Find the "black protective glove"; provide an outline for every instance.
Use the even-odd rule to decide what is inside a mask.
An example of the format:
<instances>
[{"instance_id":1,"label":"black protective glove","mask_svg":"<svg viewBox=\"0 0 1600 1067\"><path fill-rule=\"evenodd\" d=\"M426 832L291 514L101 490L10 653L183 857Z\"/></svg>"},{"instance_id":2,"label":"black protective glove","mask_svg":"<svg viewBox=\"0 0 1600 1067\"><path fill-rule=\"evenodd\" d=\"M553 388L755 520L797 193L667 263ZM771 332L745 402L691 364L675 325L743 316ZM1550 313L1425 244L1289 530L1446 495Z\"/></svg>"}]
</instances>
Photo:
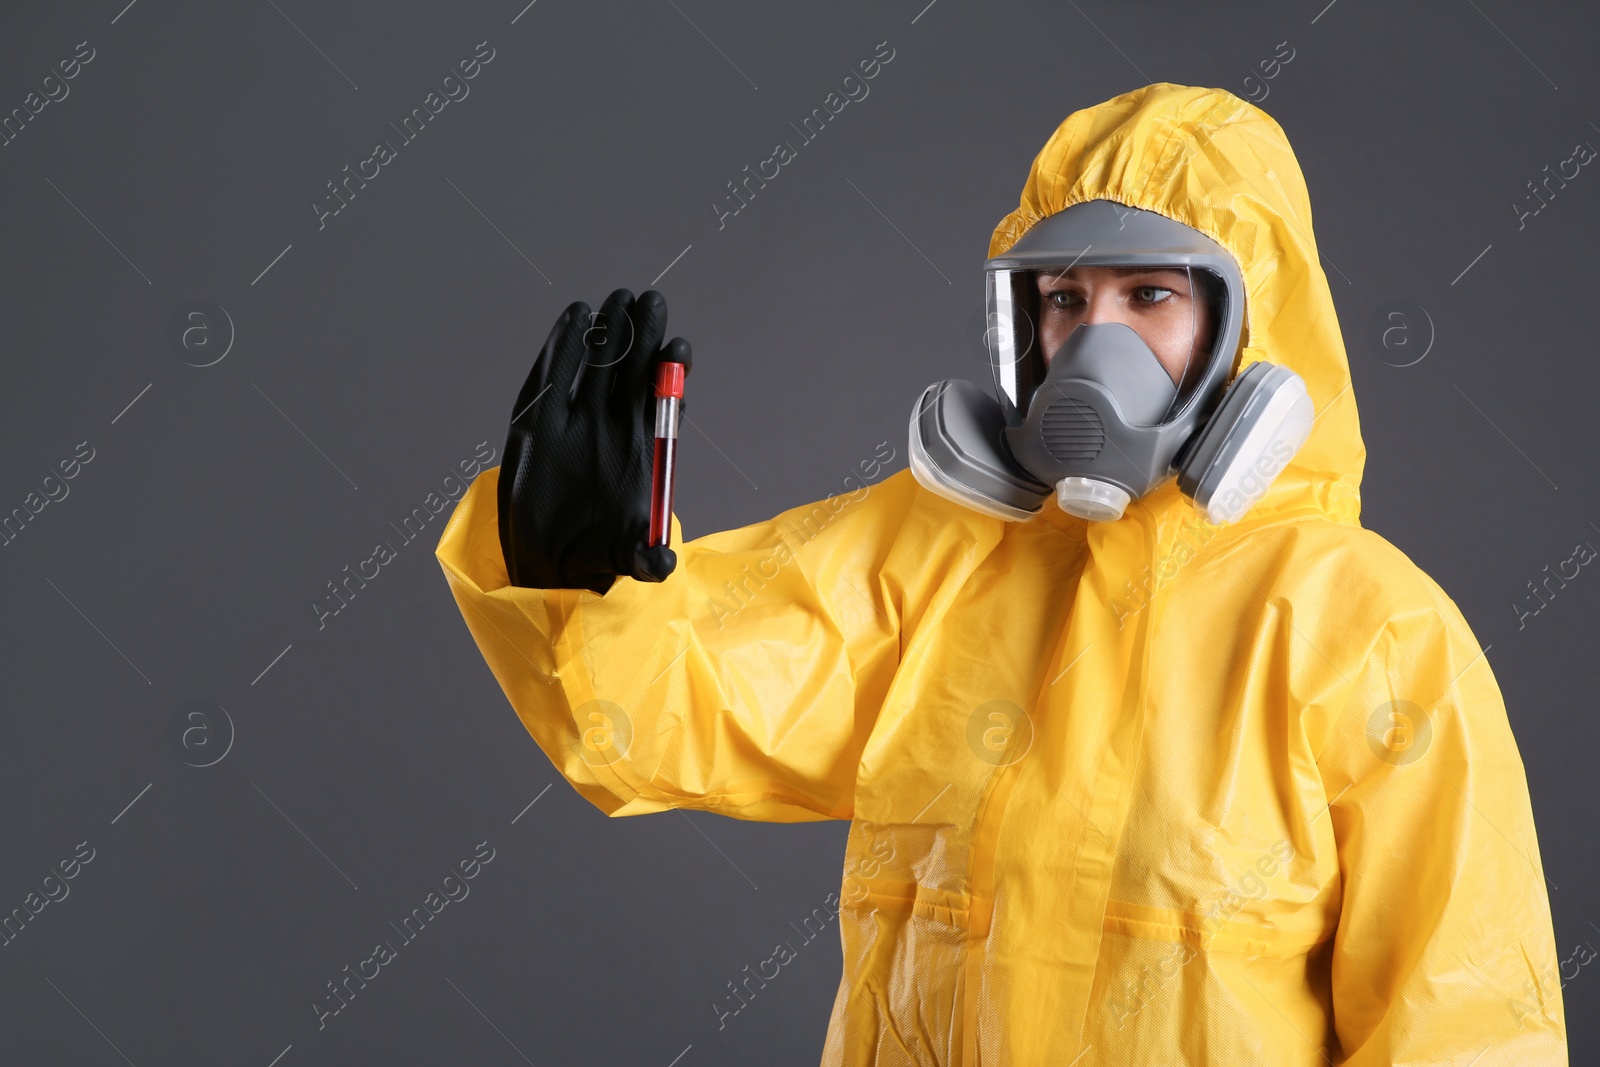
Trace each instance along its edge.
<instances>
[{"instance_id":1,"label":"black protective glove","mask_svg":"<svg viewBox=\"0 0 1600 1067\"><path fill-rule=\"evenodd\" d=\"M668 314L663 295L650 289L636 300L628 289L618 289L608 297L597 316L582 301L571 304L556 322L538 356L513 409L498 486L499 534L510 583L530 588L587 588L604 595L619 575L660 583L676 568L676 553L664 546L647 547L654 448L654 379L657 362L692 363L691 345L680 337L662 346Z\"/></svg>"}]
</instances>

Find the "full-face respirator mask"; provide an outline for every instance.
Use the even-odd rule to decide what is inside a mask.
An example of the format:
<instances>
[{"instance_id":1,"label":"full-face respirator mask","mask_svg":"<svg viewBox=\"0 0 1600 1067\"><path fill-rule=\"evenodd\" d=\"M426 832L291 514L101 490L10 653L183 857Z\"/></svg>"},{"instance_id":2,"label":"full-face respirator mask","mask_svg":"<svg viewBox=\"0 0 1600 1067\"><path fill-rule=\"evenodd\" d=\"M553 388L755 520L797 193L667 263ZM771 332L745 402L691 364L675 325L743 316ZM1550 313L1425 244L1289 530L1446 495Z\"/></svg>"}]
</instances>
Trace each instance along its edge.
<instances>
[{"instance_id":1,"label":"full-face respirator mask","mask_svg":"<svg viewBox=\"0 0 1600 1067\"><path fill-rule=\"evenodd\" d=\"M1175 474L1179 488L1212 524L1235 523L1261 498L1310 433L1315 412L1302 378L1286 367L1258 361L1229 383L1239 351L1246 297L1238 264L1224 248L1199 231L1158 214L1103 200L1076 204L1035 224L1007 253L986 262L986 350L994 380L994 394L969 381L951 380L932 384L919 398L910 419L910 464L917 481L932 492L998 518L1020 522L1038 514L1052 492L1063 511L1088 520L1121 519L1127 505Z\"/></svg>"}]
</instances>

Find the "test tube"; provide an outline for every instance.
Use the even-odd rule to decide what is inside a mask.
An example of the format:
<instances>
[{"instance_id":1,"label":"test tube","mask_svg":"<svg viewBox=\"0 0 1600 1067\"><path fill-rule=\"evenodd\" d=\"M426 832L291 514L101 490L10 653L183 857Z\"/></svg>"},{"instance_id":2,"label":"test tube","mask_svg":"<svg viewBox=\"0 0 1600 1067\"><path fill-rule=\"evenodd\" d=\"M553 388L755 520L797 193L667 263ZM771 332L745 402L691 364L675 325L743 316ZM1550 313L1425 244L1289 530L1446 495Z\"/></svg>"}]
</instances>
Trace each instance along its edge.
<instances>
[{"instance_id":1,"label":"test tube","mask_svg":"<svg viewBox=\"0 0 1600 1067\"><path fill-rule=\"evenodd\" d=\"M648 543L649 547L669 545L670 537L670 518L675 480L676 444L678 434L681 400L683 396L685 367L680 363L665 361L657 365L655 380L656 414L650 524Z\"/></svg>"}]
</instances>

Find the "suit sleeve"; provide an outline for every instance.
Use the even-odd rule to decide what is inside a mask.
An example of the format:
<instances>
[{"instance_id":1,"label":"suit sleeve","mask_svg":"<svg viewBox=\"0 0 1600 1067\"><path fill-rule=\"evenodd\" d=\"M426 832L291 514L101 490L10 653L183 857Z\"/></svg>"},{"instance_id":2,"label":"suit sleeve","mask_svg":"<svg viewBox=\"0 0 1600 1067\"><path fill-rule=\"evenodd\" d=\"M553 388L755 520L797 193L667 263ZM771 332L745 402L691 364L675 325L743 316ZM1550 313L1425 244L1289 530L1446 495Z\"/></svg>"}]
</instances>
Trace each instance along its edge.
<instances>
[{"instance_id":1,"label":"suit sleeve","mask_svg":"<svg viewBox=\"0 0 1600 1067\"><path fill-rule=\"evenodd\" d=\"M1472 1063L1479 1067L1567 1064L1565 1032L1552 921L1525 773L1498 687L1484 654L1452 600L1421 572L1419 607L1390 616L1355 680L1350 701L1319 759L1338 851L1342 897L1332 959L1332 1000L1336 1035L1350 1067Z\"/></svg>"},{"instance_id":2,"label":"suit sleeve","mask_svg":"<svg viewBox=\"0 0 1600 1067\"><path fill-rule=\"evenodd\" d=\"M603 596L588 590L538 590L510 586L497 536L496 468L481 473L456 508L436 552L472 636L522 722L561 774L586 798L613 817L692 807L747 819L787 822L850 818L858 760L901 660L900 635L940 582L959 579L950 568L926 567L930 554L970 559L955 543L957 532L932 534L917 502L927 496L905 470L843 495L783 512L772 520L683 542L676 514L670 521L679 566L662 584L622 578Z\"/></svg>"}]
</instances>

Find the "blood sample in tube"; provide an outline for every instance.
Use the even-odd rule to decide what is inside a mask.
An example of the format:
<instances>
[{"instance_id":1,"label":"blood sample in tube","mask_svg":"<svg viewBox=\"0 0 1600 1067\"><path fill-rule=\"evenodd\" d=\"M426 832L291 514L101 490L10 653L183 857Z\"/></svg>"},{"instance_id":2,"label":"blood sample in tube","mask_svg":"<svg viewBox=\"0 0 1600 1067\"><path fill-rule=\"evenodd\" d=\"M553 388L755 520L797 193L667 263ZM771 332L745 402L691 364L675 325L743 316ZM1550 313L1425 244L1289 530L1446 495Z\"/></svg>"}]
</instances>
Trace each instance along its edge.
<instances>
[{"instance_id":1,"label":"blood sample in tube","mask_svg":"<svg viewBox=\"0 0 1600 1067\"><path fill-rule=\"evenodd\" d=\"M676 451L685 368L682 363L664 362L657 365L655 381L656 412L650 524L648 546L668 546L670 538L670 519L675 481Z\"/></svg>"}]
</instances>

